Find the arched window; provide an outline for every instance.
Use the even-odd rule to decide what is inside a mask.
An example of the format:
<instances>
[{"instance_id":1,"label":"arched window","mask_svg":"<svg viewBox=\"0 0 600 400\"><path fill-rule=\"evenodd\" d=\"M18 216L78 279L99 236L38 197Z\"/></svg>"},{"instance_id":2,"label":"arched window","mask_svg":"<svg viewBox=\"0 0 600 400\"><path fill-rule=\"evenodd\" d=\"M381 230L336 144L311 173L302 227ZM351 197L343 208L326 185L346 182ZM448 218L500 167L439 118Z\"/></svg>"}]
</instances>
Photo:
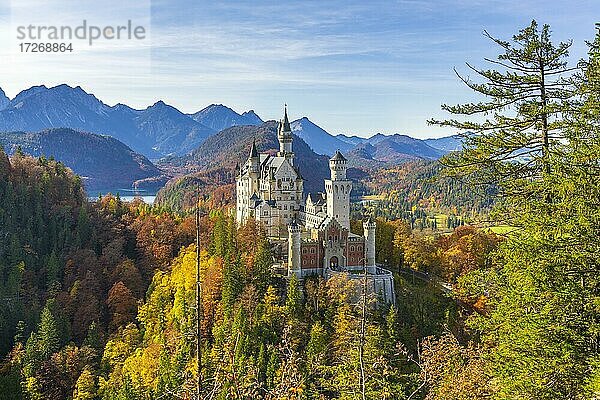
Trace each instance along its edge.
<instances>
[{"instance_id":1,"label":"arched window","mask_svg":"<svg viewBox=\"0 0 600 400\"><path fill-rule=\"evenodd\" d=\"M330 268L334 269L338 267L339 265L339 261L337 257L336 256L332 256L330 260Z\"/></svg>"}]
</instances>

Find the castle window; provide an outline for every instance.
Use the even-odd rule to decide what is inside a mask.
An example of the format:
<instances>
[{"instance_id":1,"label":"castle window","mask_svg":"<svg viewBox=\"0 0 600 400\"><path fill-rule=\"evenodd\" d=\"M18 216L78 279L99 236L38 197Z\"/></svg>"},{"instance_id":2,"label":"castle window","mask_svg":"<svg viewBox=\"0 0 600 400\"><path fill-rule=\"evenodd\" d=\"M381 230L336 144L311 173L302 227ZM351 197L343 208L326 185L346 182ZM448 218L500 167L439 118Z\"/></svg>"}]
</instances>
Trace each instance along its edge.
<instances>
[{"instance_id":1,"label":"castle window","mask_svg":"<svg viewBox=\"0 0 600 400\"><path fill-rule=\"evenodd\" d=\"M306 254L307 253L307 249L305 248L303 248L302 251L303 254Z\"/></svg>"},{"instance_id":2,"label":"castle window","mask_svg":"<svg viewBox=\"0 0 600 400\"><path fill-rule=\"evenodd\" d=\"M315 248L311 248L311 253L314 254L315 252Z\"/></svg>"},{"instance_id":3,"label":"castle window","mask_svg":"<svg viewBox=\"0 0 600 400\"><path fill-rule=\"evenodd\" d=\"M350 249L353 253L355 250L355 246L351 246Z\"/></svg>"}]
</instances>

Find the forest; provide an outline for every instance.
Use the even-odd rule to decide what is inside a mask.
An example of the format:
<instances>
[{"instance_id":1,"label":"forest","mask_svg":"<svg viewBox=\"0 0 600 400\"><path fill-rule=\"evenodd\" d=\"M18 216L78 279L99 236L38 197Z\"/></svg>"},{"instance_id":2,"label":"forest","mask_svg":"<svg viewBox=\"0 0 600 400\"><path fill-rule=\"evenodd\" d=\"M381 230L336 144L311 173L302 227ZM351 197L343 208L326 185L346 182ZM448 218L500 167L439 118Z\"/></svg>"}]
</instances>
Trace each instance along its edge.
<instances>
[{"instance_id":1,"label":"forest","mask_svg":"<svg viewBox=\"0 0 600 400\"><path fill-rule=\"evenodd\" d=\"M251 222L238 226L222 191L198 198L200 248L196 249L195 209L174 210L166 205L149 206L139 201L127 203L112 194L88 202L80 178L54 160L0 152L0 399L199 399L233 399L591 399L600 397L599 307L600 215L600 33L588 43L589 55L572 66L567 62L570 43L552 43L549 27L533 22L507 41L488 36L500 53L487 70L466 66L477 81L458 73L461 80L485 101L443 107L453 118L429 122L465 132L465 149L441 159L440 180L458 180L495 197L489 218L514 228L503 236L462 223L447 233L415 228L414 216L377 214L376 259L395 274L396 305L384 305L358 291L357 282L341 275L335 279L287 279L273 272L271 248L259 225ZM400 168L384 181L389 205L412 200L394 197L393 174L404 174ZM200 261L201 309L196 308L196 264ZM359 233L364 212L357 209L350 229ZM492 204L474 204L476 214ZM200 364L197 360L196 340L200 340Z\"/></svg>"}]
</instances>

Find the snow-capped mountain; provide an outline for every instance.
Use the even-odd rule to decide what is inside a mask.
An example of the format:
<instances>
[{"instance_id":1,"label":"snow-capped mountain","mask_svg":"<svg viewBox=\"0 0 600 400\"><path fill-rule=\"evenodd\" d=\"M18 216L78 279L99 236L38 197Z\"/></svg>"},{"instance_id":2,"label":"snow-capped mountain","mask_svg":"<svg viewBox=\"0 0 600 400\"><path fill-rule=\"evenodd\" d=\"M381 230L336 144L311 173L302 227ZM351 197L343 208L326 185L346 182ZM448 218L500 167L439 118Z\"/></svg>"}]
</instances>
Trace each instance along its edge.
<instances>
[{"instance_id":1,"label":"snow-capped mountain","mask_svg":"<svg viewBox=\"0 0 600 400\"><path fill-rule=\"evenodd\" d=\"M260 125L263 121L251 110L240 115L230 108L221 104L212 104L194 114L190 114L190 117L196 121L218 132L233 126L248 125Z\"/></svg>"},{"instance_id":2,"label":"snow-capped mountain","mask_svg":"<svg viewBox=\"0 0 600 400\"><path fill-rule=\"evenodd\" d=\"M300 137L310 146L312 150L319 154L332 156L337 150L347 152L355 146L342 140L334 136L333 136L317 125L310 121L306 116L291 123L292 132L299 137Z\"/></svg>"}]
</instances>

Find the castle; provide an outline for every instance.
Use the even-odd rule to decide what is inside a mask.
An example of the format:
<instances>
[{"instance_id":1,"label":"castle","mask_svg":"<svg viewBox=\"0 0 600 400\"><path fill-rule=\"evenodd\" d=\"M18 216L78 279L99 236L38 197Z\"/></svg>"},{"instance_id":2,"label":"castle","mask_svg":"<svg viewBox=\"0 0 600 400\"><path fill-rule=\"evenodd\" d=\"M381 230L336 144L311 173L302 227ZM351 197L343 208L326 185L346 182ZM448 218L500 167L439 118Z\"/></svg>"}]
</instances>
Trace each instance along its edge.
<instances>
[{"instance_id":1,"label":"castle","mask_svg":"<svg viewBox=\"0 0 600 400\"><path fill-rule=\"evenodd\" d=\"M336 273L345 273L352 278L359 278L364 275L356 273L366 269L370 290L380 295L385 302L394 302L393 278L390 272L376 265L375 258L375 238L376 222L367 218L363 223L363 237L350 232L350 195L353 183L346 176L347 160L338 150L329 161L330 177L324 181L325 193L303 195L303 179L294 163L294 155L292 147L293 137L286 109L278 127L279 150L276 155L258 153L255 141L252 145L248 159L239 170L236 179L236 217L238 224L252 218L259 222L273 241L287 241L287 276L294 274L300 279L312 275L320 275L327 279Z\"/></svg>"}]
</instances>

